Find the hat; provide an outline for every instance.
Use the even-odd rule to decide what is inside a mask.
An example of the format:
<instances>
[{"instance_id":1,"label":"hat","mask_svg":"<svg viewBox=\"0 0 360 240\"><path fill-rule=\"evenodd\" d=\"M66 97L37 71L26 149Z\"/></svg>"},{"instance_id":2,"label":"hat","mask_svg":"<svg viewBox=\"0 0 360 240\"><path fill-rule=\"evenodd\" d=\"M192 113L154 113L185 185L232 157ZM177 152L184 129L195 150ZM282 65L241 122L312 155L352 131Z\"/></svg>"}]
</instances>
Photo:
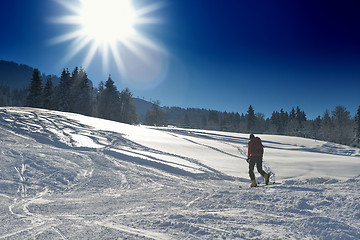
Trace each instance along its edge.
<instances>
[{"instance_id":1,"label":"hat","mask_svg":"<svg viewBox=\"0 0 360 240\"><path fill-rule=\"evenodd\" d=\"M250 134L250 139L254 138L255 137L254 134Z\"/></svg>"}]
</instances>

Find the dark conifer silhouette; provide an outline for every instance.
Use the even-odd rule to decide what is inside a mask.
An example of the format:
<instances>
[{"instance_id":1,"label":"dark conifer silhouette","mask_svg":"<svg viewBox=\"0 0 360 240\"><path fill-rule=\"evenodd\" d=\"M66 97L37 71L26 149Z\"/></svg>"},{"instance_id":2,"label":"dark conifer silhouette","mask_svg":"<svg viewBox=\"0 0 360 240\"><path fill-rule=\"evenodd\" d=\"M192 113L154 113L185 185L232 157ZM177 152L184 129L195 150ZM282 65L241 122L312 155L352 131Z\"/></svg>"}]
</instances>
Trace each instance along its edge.
<instances>
[{"instance_id":1,"label":"dark conifer silhouette","mask_svg":"<svg viewBox=\"0 0 360 240\"><path fill-rule=\"evenodd\" d=\"M159 105L160 105L158 101L154 102L153 101L152 110L147 112L145 120L145 123L149 125L158 126L162 126L166 125L165 119L165 115L163 111L161 109Z\"/></svg>"},{"instance_id":2,"label":"dark conifer silhouette","mask_svg":"<svg viewBox=\"0 0 360 240\"><path fill-rule=\"evenodd\" d=\"M40 72L38 69L34 69L28 92L28 93L26 101L26 106L33 107L42 107L43 105L43 92L42 81L40 76Z\"/></svg>"},{"instance_id":3,"label":"dark conifer silhouette","mask_svg":"<svg viewBox=\"0 0 360 240\"><path fill-rule=\"evenodd\" d=\"M121 119L121 115L120 94L111 77L111 75L110 74L107 81L106 81L104 90L100 93L99 92L98 103L98 113L101 118L103 118L116 121L120 121Z\"/></svg>"},{"instance_id":4,"label":"dark conifer silhouette","mask_svg":"<svg viewBox=\"0 0 360 240\"><path fill-rule=\"evenodd\" d=\"M43 107L47 109L53 109L55 110L56 108L54 96L54 89L55 89L53 84L51 76L47 79L44 89L43 94Z\"/></svg>"},{"instance_id":5,"label":"dark conifer silhouette","mask_svg":"<svg viewBox=\"0 0 360 240\"><path fill-rule=\"evenodd\" d=\"M120 106L121 122L127 123L132 124L130 123L134 123L137 121L137 117L136 108L133 102L132 94L128 88L127 88L121 92L120 95Z\"/></svg>"},{"instance_id":6,"label":"dark conifer silhouette","mask_svg":"<svg viewBox=\"0 0 360 240\"><path fill-rule=\"evenodd\" d=\"M73 83L72 92L73 90L72 99L73 102L72 107L73 111L77 113L81 113L82 114L91 116L93 113L93 109L92 90L88 77L85 71L81 68L79 72L73 73Z\"/></svg>"},{"instance_id":7,"label":"dark conifer silhouette","mask_svg":"<svg viewBox=\"0 0 360 240\"><path fill-rule=\"evenodd\" d=\"M354 146L359 147L360 147L360 107L359 105L357 112L355 116L355 133L354 142Z\"/></svg>"},{"instance_id":8,"label":"dark conifer silhouette","mask_svg":"<svg viewBox=\"0 0 360 240\"><path fill-rule=\"evenodd\" d=\"M248 110L247 113L246 117L247 123L247 130L248 132L252 132L254 130L255 124L256 119L254 110L252 106L250 105Z\"/></svg>"},{"instance_id":9,"label":"dark conifer silhouette","mask_svg":"<svg viewBox=\"0 0 360 240\"><path fill-rule=\"evenodd\" d=\"M61 111L67 112L72 110L71 91L71 85L72 87L70 74L68 70L69 69L63 69L60 80L60 82L57 88L56 92L57 96L56 97L58 101L57 109Z\"/></svg>"}]
</instances>

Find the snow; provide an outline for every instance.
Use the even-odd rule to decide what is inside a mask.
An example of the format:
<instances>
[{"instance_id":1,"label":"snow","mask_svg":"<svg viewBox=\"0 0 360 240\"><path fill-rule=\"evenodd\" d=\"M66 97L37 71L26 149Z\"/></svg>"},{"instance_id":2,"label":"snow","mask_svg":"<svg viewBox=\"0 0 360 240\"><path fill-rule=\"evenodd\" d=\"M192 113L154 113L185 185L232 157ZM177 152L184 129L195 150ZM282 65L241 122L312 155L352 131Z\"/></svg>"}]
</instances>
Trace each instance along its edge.
<instances>
[{"instance_id":1,"label":"snow","mask_svg":"<svg viewBox=\"0 0 360 240\"><path fill-rule=\"evenodd\" d=\"M274 173L272 180L281 183L257 188L249 188L248 165L246 161L248 134L174 128L135 126L69 113L30 108L0 107L0 239L360 239L360 149L327 142L295 137L268 135L260 135L265 147L264 168ZM262 182L263 178L256 173L258 181Z\"/></svg>"}]
</instances>

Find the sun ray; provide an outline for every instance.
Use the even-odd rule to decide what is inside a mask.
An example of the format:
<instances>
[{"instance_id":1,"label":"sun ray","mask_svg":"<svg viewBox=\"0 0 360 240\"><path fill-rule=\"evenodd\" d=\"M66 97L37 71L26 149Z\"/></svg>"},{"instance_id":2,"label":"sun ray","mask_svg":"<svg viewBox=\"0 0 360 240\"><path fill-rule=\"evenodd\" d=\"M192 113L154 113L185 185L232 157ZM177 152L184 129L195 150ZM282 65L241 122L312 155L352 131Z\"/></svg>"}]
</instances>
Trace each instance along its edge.
<instances>
[{"instance_id":1,"label":"sun ray","mask_svg":"<svg viewBox=\"0 0 360 240\"><path fill-rule=\"evenodd\" d=\"M109 46L105 44L103 44L102 49L102 62L103 70L104 68L105 72L109 72L109 62L108 58L109 50Z\"/></svg>"},{"instance_id":2,"label":"sun ray","mask_svg":"<svg viewBox=\"0 0 360 240\"><path fill-rule=\"evenodd\" d=\"M160 46L156 44L143 35L139 33L137 33L137 36L131 39L135 42L140 45L143 45L149 48L156 49L160 49Z\"/></svg>"},{"instance_id":3,"label":"sun ray","mask_svg":"<svg viewBox=\"0 0 360 240\"><path fill-rule=\"evenodd\" d=\"M143 18L139 18L136 22L136 24L159 24L163 23L163 20L161 18L155 17L141 17Z\"/></svg>"},{"instance_id":4,"label":"sun ray","mask_svg":"<svg viewBox=\"0 0 360 240\"><path fill-rule=\"evenodd\" d=\"M116 44L110 44L110 48L111 48L114 59L118 68L119 73L124 79L125 75L125 69L126 69L122 59L119 53L119 52L118 48Z\"/></svg>"},{"instance_id":5,"label":"sun ray","mask_svg":"<svg viewBox=\"0 0 360 240\"><path fill-rule=\"evenodd\" d=\"M142 51L141 50L136 43L135 43L131 41L125 41L124 44L124 46L141 59L142 61L147 62L151 62L151 59Z\"/></svg>"},{"instance_id":6,"label":"sun ray","mask_svg":"<svg viewBox=\"0 0 360 240\"><path fill-rule=\"evenodd\" d=\"M125 78L127 67L130 63L124 64L126 59L122 54L131 53L140 61L145 63L149 66L153 66L154 64L149 53L156 51L161 53L165 51L147 37L141 33L138 27L150 24L155 24L162 23L162 19L152 14L165 6L163 2L157 2L142 6L139 5L135 8L132 0L53 0L71 12L70 14L51 19L52 23L72 26L72 31L56 37L50 40L50 44L57 44L69 41L71 42L69 49L62 60L65 62L69 61L86 48L88 48L83 61L84 67L90 65L98 52L102 55L101 56L103 70L109 71L109 58L112 57L121 76Z\"/></svg>"},{"instance_id":7,"label":"sun ray","mask_svg":"<svg viewBox=\"0 0 360 240\"><path fill-rule=\"evenodd\" d=\"M71 47L71 49L65 56L63 60L64 62L68 62L71 59L83 49L91 42L91 39L89 38L77 38L71 45L74 47Z\"/></svg>"},{"instance_id":8,"label":"sun ray","mask_svg":"<svg viewBox=\"0 0 360 240\"><path fill-rule=\"evenodd\" d=\"M158 3L153 3L149 5L144 7L137 10L136 11L136 15L141 17L142 16L143 16L150 13L154 12L164 7L166 5L162 2L156 2Z\"/></svg>"},{"instance_id":9,"label":"sun ray","mask_svg":"<svg viewBox=\"0 0 360 240\"><path fill-rule=\"evenodd\" d=\"M51 22L57 24L61 24L76 25L81 24L81 19L77 16L65 16L58 18L50 19Z\"/></svg>"},{"instance_id":10,"label":"sun ray","mask_svg":"<svg viewBox=\"0 0 360 240\"><path fill-rule=\"evenodd\" d=\"M83 63L83 67L85 68L89 66L94 56L97 51L98 46L97 45L97 44L93 42L85 58Z\"/></svg>"},{"instance_id":11,"label":"sun ray","mask_svg":"<svg viewBox=\"0 0 360 240\"><path fill-rule=\"evenodd\" d=\"M70 1L58 0L53 0L64 7L69 10L75 13L78 13L79 11L79 6L74 4L74 1ZM82 1L78 2L79 3Z\"/></svg>"},{"instance_id":12,"label":"sun ray","mask_svg":"<svg viewBox=\"0 0 360 240\"><path fill-rule=\"evenodd\" d=\"M61 43L66 42L71 40L76 39L82 36L82 30L77 30L79 31L76 31L64 34L49 40L49 44L52 45Z\"/></svg>"}]
</instances>

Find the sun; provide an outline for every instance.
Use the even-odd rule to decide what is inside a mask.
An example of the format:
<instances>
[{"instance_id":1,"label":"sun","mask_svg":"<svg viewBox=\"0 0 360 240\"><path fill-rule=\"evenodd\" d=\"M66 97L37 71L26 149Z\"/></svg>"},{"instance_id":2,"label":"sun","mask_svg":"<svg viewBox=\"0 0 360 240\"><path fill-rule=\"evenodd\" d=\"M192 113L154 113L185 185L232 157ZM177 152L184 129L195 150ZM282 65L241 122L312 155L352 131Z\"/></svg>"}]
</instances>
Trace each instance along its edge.
<instances>
[{"instance_id":1,"label":"sun","mask_svg":"<svg viewBox=\"0 0 360 240\"><path fill-rule=\"evenodd\" d=\"M83 4L78 13L79 21L84 34L99 44L109 44L118 41L122 42L136 33L134 27L139 17L136 12L130 0L84 0L80 2Z\"/></svg>"},{"instance_id":2,"label":"sun","mask_svg":"<svg viewBox=\"0 0 360 240\"><path fill-rule=\"evenodd\" d=\"M57 44L65 42L71 42L71 48L64 56L63 62L68 61L84 49L87 50L83 63L83 67L87 67L99 51L102 55L102 60L104 68L109 65L110 52L121 74L127 73L125 58L122 54L124 52L128 53L131 52L143 61L150 61L145 52L163 51L158 45L153 42L138 30L136 26L152 24L158 24L163 21L153 13L165 5L160 2L156 2L145 5L137 4L136 8L133 0L53 0L63 6L66 10L70 11L70 14L50 19L52 23L70 25L69 31L57 37L53 38L50 42L52 44ZM126 47L127 51L123 51Z\"/></svg>"}]
</instances>

